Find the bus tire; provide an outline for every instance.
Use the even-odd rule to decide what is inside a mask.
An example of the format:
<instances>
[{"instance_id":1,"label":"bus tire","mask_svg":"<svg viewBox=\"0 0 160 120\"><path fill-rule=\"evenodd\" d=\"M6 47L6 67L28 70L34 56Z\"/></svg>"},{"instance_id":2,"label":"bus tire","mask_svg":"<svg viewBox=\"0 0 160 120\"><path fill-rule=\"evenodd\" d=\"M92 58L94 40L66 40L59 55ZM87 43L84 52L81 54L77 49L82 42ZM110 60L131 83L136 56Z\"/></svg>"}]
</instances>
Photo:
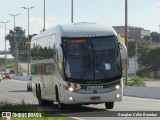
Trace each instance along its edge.
<instances>
[{"instance_id":1,"label":"bus tire","mask_svg":"<svg viewBox=\"0 0 160 120\"><path fill-rule=\"evenodd\" d=\"M36 91L37 94L38 102L40 106L45 106L46 105L46 101L42 99L41 94L41 89L39 84L37 87L37 93Z\"/></svg>"},{"instance_id":2,"label":"bus tire","mask_svg":"<svg viewBox=\"0 0 160 120\"><path fill-rule=\"evenodd\" d=\"M29 91L29 87L27 85L27 91Z\"/></svg>"},{"instance_id":3,"label":"bus tire","mask_svg":"<svg viewBox=\"0 0 160 120\"><path fill-rule=\"evenodd\" d=\"M36 83L36 96L38 99L38 89L37 91L38 88Z\"/></svg>"},{"instance_id":4,"label":"bus tire","mask_svg":"<svg viewBox=\"0 0 160 120\"><path fill-rule=\"evenodd\" d=\"M56 85L56 100L58 103L58 109L62 110L66 109L66 105L60 102L59 97L58 89Z\"/></svg>"},{"instance_id":5,"label":"bus tire","mask_svg":"<svg viewBox=\"0 0 160 120\"><path fill-rule=\"evenodd\" d=\"M105 105L106 109L113 109L114 106L114 102L105 102Z\"/></svg>"}]
</instances>

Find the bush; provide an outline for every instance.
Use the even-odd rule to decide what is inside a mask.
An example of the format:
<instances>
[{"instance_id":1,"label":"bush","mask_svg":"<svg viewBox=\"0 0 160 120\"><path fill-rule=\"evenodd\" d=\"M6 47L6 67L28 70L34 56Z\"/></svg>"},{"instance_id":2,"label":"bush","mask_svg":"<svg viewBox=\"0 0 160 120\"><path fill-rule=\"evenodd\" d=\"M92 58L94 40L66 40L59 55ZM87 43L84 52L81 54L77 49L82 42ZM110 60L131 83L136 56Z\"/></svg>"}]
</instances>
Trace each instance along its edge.
<instances>
[{"instance_id":1,"label":"bush","mask_svg":"<svg viewBox=\"0 0 160 120\"><path fill-rule=\"evenodd\" d=\"M141 69L137 71L136 75L140 77L150 77L151 73L151 68L143 68L145 69Z\"/></svg>"},{"instance_id":2,"label":"bush","mask_svg":"<svg viewBox=\"0 0 160 120\"><path fill-rule=\"evenodd\" d=\"M128 82L128 85L131 86L146 86L144 80L141 78L136 78L134 79L130 79L132 80Z\"/></svg>"}]
</instances>

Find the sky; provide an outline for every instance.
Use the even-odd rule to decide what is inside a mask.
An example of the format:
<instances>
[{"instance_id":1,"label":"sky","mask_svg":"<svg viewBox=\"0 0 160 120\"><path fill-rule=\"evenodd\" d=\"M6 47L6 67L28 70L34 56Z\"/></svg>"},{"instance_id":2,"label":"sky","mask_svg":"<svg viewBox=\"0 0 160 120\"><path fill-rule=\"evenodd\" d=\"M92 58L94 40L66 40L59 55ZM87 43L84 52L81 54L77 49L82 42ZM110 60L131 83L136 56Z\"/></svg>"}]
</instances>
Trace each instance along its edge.
<instances>
[{"instance_id":1,"label":"sky","mask_svg":"<svg viewBox=\"0 0 160 120\"><path fill-rule=\"evenodd\" d=\"M73 0L74 2L74 22L93 22L105 24L112 26L123 26L125 23L125 0ZM20 14L20 15L16 17L15 24L15 26L18 26L25 30L27 36L28 28L28 13L26 9L22 9L21 7L28 7L37 6L29 11L30 14L29 17L29 25L30 27L29 34L38 33L43 29L44 9L44 0L0 0L0 21L9 21L11 22L7 23L6 34L8 34L11 29L13 30L14 25L14 21L13 17L8 14ZM145 29L152 31L150 32L155 31L159 32L160 18L160 0L128 0L128 25L132 26L141 27ZM45 0L46 5L46 9L45 15L46 13L46 29L50 28L58 24L70 24L71 22L71 0ZM0 50L4 50L4 43L5 29L4 24L0 23ZM7 40L7 50L9 47L9 43Z\"/></svg>"}]
</instances>

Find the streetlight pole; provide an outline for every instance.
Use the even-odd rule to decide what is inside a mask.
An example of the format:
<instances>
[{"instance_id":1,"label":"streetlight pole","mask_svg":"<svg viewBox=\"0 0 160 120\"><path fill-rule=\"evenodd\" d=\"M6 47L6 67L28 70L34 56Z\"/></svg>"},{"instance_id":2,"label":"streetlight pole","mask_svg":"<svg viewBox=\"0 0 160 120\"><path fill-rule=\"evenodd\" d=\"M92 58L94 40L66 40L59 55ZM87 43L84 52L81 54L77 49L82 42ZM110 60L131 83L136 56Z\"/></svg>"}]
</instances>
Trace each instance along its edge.
<instances>
[{"instance_id":1,"label":"streetlight pole","mask_svg":"<svg viewBox=\"0 0 160 120\"><path fill-rule=\"evenodd\" d=\"M125 0L125 43L127 50L128 48L128 0ZM127 54L127 58L125 62L125 84L127 87L128 83L127 85L128 81L128 56Z\"/></svg>"},{"instance_id":2,"label":"streetlight pole","mask_svg":"<svg viewBox=\"0 0 160 120\"><path fill-rule=\"evenodd\" d=\"M30 46L29 33L29 10L37 6L33 6L29 8L25 7L21 7L21 8L28 10L28 43L27 47L28 51L28 64L27 73L29 77L30 70L29 70L30 56Z\"/></svg>"},{"instance_id":3,"label":"streetlight pole","mask_svg":"<svg viewBox=\"0 0 160 120\"><path fill-rule=\"evenodd\" d=\"M16 15L10 14L8 14L14 17L14 70L16 75L18 75L18 43L15 38L15 17L21 14L14 14Z\"/></svg>"},{"instance_id":4,"label":"streetlight pole","mask_svg":"<svg viewBox=\"0 0 160 120\"><path fill-rule=\"evenodd\" d=\"M73 23L73 0L71 0L71 23Z\"/></svg>"},{"instance_id":5,"label":"streetlight pole","mask_svg":"<svg viewBox=\"0 0 160 120\"><path fill-rule=\"evenodd\" d=\"M6 22L0 21L1 24L2 22L5 26L5 71L6 73L6 68L7 60L6 47L6 24L10 21L4 21Z\"/></svg>"},{"instance_id":6,"label":"streetlight pole","mask_svg":"<svg viewBox=\"0 0 160 120\"><path fill-rule=\"evenodd\" d=\"M159 43L160 41L160 25L158 25L159 27Z\"/></svg>"},{"instance_id":7,"label":"streetlight pole","mask_svg":"<svg viewBox=\"0 0 160 120\"><path fill-rule=\"evenodd\" d=\"M45 0L44 1L44 26L43 31L45 31Z\"/></svg>"}]
</instances>

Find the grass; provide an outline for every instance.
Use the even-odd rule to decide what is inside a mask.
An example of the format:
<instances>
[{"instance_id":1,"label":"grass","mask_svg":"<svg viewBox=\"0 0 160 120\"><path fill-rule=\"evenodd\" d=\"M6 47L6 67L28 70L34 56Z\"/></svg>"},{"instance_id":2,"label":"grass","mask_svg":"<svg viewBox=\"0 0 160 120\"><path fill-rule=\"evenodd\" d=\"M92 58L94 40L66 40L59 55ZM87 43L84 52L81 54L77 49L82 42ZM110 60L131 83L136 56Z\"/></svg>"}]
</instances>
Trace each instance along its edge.
<instances>
[{"instance_id":1,"label":"grass","mask_svg":"<svg viewBox=\"0 0 160 120\"><path fill-rule=\"evenodd\" d=\"M132 78L130 79L132 80L128 81L128 85L131 86L146 86L145 81L144 83L144 79L140 78L136 77L138 78Z\"/></svg>"},{"instance_id":2,"label":"grass","mask_svg":"<svg viewBox=\"0 0 160 120\"><path fill-rule=\"evenodd\" d=\"M67 117L59 116L61 115L56 115L52 113L52 114L48 112L43 111L41 108L38 108L34 106L30 105L24 103L24 100L22 100L22 102L18 104L14 104L4 101L0 101L0 111L5 112L12 112L12 113L12 117L10 118L13 120L69 120L69 118ZM27 116L31 113L32 114L37 113L42 115L42 117L29 117ZM19 117L13 116L13 115L17 115L19 114L21 116L23 113L24 117ZM0 120L7 120L5 119L7 118L4 117L0 118ZM13 113L17 113L15 114L13 114Z\"/></svg>"},{"instance_id":3,"label":"grass","mask_svg":"<svg viewBox=\"0 0 160 120\"><path fill-rule=\"evenodd\" d=\"M11 120L70 120L65 118L66 117L40 117L42 118L38 117L40 118L28 117L24 118L26 117L18 117L20 118L16 117L12 117ZM6 120L6 118L1 118L0 120Z\"/></svg>"},{"instance_id":4,"label":"grass","mask_svg":"<svg viewBox=\"0 0 160 120\"><path fill-rule=\"evenodd\" d=\"M9 63L7 64L6 65L7 69L14 70L14 63ZM28 72L24 69L22 67L19 63L18 66L18 71L20 71L24 73ZM4 64L0 67L4 68L5 67Z\"/></svg>"}]
</instances>

